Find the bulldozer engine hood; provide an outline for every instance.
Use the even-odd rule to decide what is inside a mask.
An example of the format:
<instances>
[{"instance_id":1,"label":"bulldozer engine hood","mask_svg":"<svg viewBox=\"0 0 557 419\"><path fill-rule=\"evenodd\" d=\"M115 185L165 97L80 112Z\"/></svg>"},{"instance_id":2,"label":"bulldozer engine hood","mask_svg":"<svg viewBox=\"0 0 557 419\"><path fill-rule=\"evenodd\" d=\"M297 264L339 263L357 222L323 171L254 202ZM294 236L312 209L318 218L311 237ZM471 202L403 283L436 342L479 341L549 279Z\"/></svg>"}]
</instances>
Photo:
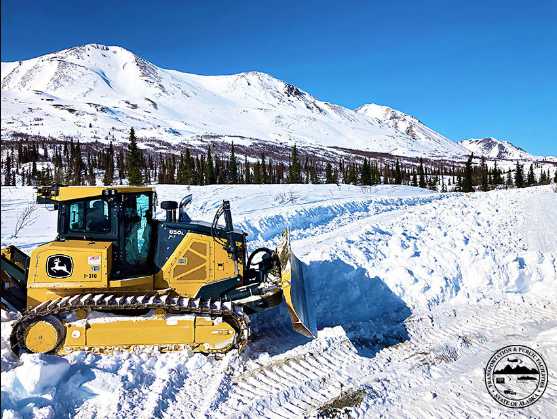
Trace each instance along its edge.
<instances>
[{"instance_id":1,"label":"bulldozer engine hood","mask_svg":"<svg viewBox=\"0 0 557 419\"><path fill-rule=\"evenodd\" d=\"M201 221L194 221L187 223L157 221L156 236L156 243L154 257L154 263L158 270L160 270L176 249L188 233L197 233L206 236L210 236L213 234L217 237L223 240L227 238L226 233L221 227L212 231L211 224ZM234 230L232 238L238 242L242 242L246 239L243 232L238 230Z\"/></svg>"}]
</instances>

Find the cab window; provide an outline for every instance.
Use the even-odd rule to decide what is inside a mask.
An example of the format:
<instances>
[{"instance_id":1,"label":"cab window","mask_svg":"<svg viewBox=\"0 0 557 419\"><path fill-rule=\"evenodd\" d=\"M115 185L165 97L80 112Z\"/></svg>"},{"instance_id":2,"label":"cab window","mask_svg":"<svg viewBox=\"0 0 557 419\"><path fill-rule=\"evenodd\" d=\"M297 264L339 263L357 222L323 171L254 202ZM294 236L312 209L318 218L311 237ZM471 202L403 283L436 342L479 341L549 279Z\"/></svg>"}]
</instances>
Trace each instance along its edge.
<instances>
[{"instance_id":1,"label":"cab window","mask_svg":"<svg viewBox=\"0 0 557 419\"><path fill-rule=\"evenodd\" d=\"M69 207L69 232L86 233L105 233L109 232L111 228L109 216L109 206L108 202L102 199L91 199L72 203Z\"/></svg>"},{"instance_id":2,"label":"cab window","mask_svg":"<svg viewBox=\"0 0 557 419\"><path fill-rule=\"evenodd\" d=\"M126 262L130 265L141 265L147 262L151 245L151 210L150 194L137 194L125 196L124 203L125 239L125 248Z\"/></svg>"}]
</instances>

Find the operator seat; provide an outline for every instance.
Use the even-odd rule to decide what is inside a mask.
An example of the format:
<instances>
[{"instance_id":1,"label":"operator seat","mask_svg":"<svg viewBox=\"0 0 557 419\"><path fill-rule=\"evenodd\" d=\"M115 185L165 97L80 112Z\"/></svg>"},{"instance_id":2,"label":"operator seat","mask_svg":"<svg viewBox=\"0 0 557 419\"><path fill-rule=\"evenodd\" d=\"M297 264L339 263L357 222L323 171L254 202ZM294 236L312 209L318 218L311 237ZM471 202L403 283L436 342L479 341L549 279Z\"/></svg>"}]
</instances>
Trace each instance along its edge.
<instances>
[{"instance_id":1,"label":"operator seat","mask_svg":"<svg viewBox=\"0 0 557 419\"><path fill-rule=\"evenodd\" d=\"M101 233L110 230L110 224L108 218L104 213L105 202L101 200L97 200L93 202L92 206L89 210L87 216L87 231Z\"/></svg>"}]
</instances>

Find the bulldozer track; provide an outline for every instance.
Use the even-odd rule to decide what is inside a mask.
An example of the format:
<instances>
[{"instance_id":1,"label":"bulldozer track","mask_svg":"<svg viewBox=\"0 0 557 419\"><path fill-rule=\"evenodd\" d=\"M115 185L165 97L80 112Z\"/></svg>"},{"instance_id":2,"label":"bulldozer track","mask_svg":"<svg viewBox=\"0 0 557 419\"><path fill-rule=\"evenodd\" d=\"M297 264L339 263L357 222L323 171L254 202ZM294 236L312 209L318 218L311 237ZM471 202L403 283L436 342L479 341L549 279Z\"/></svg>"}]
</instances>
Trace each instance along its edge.
<instances>
[{"instance_id":1,"label":"bulldozer track","mask_svg":"<svg viewBox=\"0 0 557 419\"><path fill-rule=\"evenodd\" d=\"M217 350L205 350L209 353L224 353L236 347L240 352L246 346L249 336L249 320L241 307L230 302L217 299L199 299L175 296L167 294L163 295L155 293L136 295L123 295L103 293L88 293L86 294L77 294L43 302L39 305L25 312L19 320L14 324L10 338L11 347L14 353L19 354L27 351L24 342L26 328L34 322L48 316L59 316L70 313L79 309L115 312L121 311L143 309L155 310L161 309L172 314L190 314L204 316L221 317L237 331L236 339L232 344ZM107 350L118 348L115 346L111 348L103 347L102 350ZM94 351L95 347L89 348Z\"/></svg>"},{"instance_id":2,"label":"bulldozer track","mask_svg":"<svg viewBox=\"0 0 557 419\"><path fill-rule=\"evenodd\" d=\"M235 372L230 378L232 389L226 400L218 406L218 413L214 416L233 417L241 417L251 412L257 412L262 417L275 418L305 417L317 411L318 408L329 400L337 397L342 388L342 382L350 379L351 371L349 369L360 362L355 349L349 341L342 339L333 347L326 348L322 350L316 349L289 357L239 373Z\"/></svg>"}]
</instances>

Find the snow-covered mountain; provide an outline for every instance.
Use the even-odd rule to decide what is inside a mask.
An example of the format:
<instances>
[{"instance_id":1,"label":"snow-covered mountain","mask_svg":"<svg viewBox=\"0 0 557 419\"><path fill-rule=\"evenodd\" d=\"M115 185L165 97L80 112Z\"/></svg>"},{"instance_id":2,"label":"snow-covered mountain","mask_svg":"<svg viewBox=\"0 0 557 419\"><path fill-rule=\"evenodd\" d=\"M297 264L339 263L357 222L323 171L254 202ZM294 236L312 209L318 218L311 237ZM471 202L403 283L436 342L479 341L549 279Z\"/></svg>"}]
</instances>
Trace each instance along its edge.
<instances>
[{"instance_id":1,"label":"snow-covered mountain","mask_svg":"<svg viewBox=\"0 0 557 419\"><path fill-rule=\"evenodd\" d=\"M356 112L365 115L371 119L378 122L382 126L392 128L401 135L408 136L416 141L423 142L430 142L436 144L440 147L447 147L447 143L455 146L450 150L456 154L461 154L463 150L456 144L452 143L452 141L425 125L415 117L389 107L376 104L365 104L356 109Z\"/></svg>"},{"instance_id":2,"label":"snow-covered mountain","mask_svg":"<svg viewBox=\"0 0 557 419\"><path fill-rule=\"evenodd\" d=\"M533 160L538 158L533 156L521 148L505 140L499 140L492 137L480 139L468 139L460 141L459 144L466 148L469 152L473 152L475 156L497 159L504 159L515 160L519 159L524 160Z\"/></svg>"},{"instance_id":3,"label":"snow-covered mountain","mask_svg":"<svg viewBox=\"0 0 557 419\"><path fill-rule=\"evenodd\" d=\"M120 47L89 44L23 61L1 64L2 112L2 137L6 138L14 132L55 136L74 136L83 140L103 140L109 135L117 141L126 140L130 126L135 127L138 136L163 141L171 145L179 143L201 144L205 141L232 140L238 144L263 143L306 146L327 149L331 147L413 156L440 158L460 158L468 153L466 149L437 133L410 116L394 110L376 105L366 105L354 110L318 100L301 89L259 71L222 76L204 76L163 69Z\"/></svg>"}]
</instances>

